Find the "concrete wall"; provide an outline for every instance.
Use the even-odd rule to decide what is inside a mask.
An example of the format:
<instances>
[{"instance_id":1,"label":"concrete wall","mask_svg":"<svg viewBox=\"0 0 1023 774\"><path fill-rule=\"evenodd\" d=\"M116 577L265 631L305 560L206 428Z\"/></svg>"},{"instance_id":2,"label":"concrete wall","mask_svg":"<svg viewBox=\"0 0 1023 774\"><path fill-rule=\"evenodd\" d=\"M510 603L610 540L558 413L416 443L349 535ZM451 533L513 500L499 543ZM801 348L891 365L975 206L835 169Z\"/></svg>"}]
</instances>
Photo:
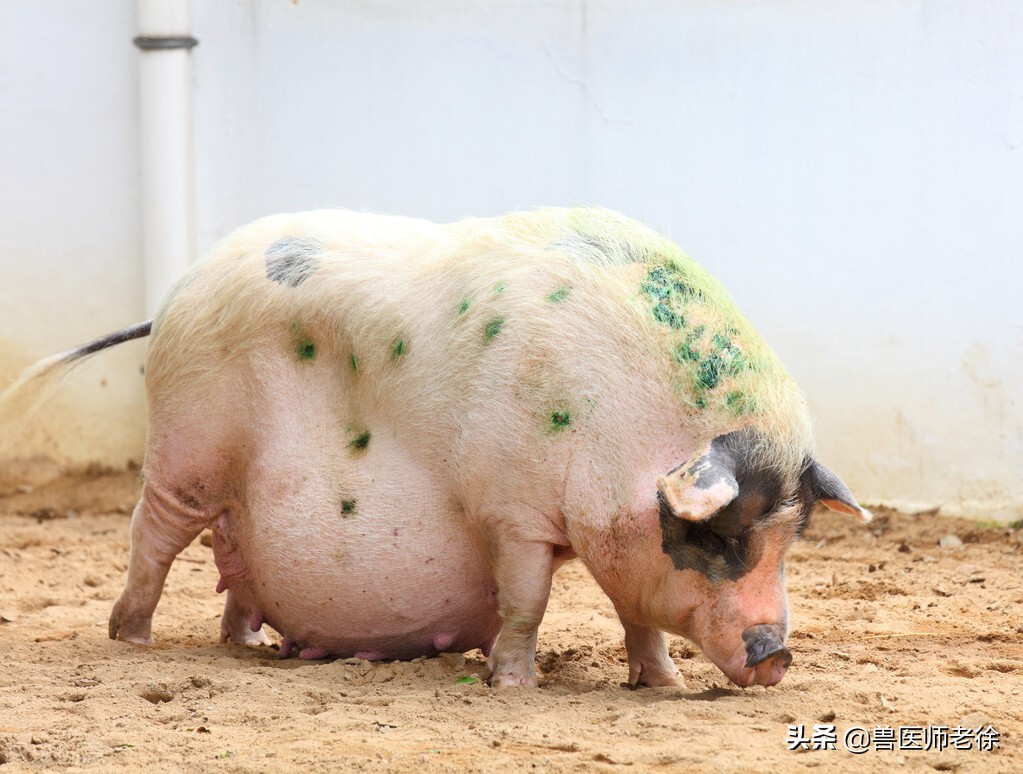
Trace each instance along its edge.
<instances>
[{"instance_id":1,"label":"concrete wall","mask_svg":"<svg viewBox=\"0 0 1023 774\"><path fill-rule=\"evenodd\" d=\"M547 204L597 203L622 210L667 232L722 279L804 386L817 416L821 456L867 501L1007 518L1023 516L1023 316L1017 304L1023 288L1023 180L1022 3L889 0L740 0L541 2L223 0L194 3L198 245L201 251L234 226L268 212L331 205L448 219ZM139 306L136 84L131 2L109 2L81 11L77 2L0 2L0 120L3 124L0 230L0 370L136 319ZM56 426L46 450L72 462L138 455L137 396L126 414L110 409L114 388L137 389L137 351L107 354L93 376L80 375L66 400L80 423L106 418L72 444Z\"/></svg>"},{"instance_id":2,"label":"concrete wall","mask_svg":"<svg viewBox=\"0 0 1023 774\"><path fill-rule=\"evenodd\" d=\"M30 3L0 0L0 386L40 357L121 327L142 315L142 267L140 261L139 150L137 94L137 55L130 41L136 33L135 9L132 2L81 3L74 0L35 0ZM8 453L23 458L44 457L61 464L100 463L123 466L128 459L140 460L144 433L144 407L140 371L145 346L135 343L83 365Z\"/></svg>"}]
</instances>

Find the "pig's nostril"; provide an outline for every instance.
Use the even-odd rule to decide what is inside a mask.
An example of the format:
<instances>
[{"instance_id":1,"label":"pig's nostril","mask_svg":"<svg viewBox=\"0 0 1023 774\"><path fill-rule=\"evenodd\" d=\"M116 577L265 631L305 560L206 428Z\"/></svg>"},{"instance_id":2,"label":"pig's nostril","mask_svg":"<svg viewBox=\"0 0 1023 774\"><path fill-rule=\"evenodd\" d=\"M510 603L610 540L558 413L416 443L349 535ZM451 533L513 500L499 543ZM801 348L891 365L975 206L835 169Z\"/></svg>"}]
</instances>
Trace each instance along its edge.
<instances>
[{"instance_id":1,"label":"pig's nostril","mask_svg":"<svg viewBox=\"0 0 1023 774\"><path fill-rule=\"evenodd\" d=\"M758 655L756 655L748 650L748 655L745 664L746 668L752 668L770 659L779 659L781 664L786 669L791 665L792 659L791 652L783 646L775 650Z\"/></svg>"},{"instance_id":2,"label":"pig's nostril","mask_svg":"<svg viewBox=\"0 0 1023 774\"><path fill-rule=\"evenodd\" d=\"M742 634L748 656L745 663L745 668L751 668L769 659L780 659L782 665L786 668L791 664L792 656L789 650L784 646L781 627L774 624L763 624L746 629Z\"/></svg>"}]
</instances>

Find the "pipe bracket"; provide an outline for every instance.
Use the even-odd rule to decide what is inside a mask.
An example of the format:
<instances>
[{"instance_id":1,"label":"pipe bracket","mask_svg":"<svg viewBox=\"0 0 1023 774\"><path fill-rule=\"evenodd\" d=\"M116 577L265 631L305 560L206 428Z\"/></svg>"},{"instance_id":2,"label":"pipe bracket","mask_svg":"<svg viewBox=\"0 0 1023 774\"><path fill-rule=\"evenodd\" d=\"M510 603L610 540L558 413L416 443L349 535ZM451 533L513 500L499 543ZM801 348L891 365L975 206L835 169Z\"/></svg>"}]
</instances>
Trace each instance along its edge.
<instances>
[{"instance_id":1,"label":"pipe bracket","mask_svg":"<svg viewBox=\"0 0 1023 774\"><path fill-rule=\"evenodd\" d=\"M133 39L133 43L140 49L144 51L159 50L190 49L199 44L199 42L196 38L189 36L138 36Z\"/></svg>"}]
</instances>

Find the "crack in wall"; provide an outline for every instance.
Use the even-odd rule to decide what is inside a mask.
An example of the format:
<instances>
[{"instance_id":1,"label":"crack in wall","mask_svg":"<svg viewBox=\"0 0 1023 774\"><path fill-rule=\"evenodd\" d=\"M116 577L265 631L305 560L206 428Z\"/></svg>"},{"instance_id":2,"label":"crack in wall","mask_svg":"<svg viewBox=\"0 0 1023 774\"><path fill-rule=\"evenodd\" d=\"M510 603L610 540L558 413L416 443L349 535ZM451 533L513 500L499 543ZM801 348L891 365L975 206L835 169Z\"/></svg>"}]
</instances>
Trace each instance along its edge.
<instances>
[{"instance_id":1,"label":"crack in wall","mask_svg":"<svg viewBox=\"0 0 1023 774\"><path fill-rule=\"evenodd\" d=\"M545 54L555 71L564 81L579 88L596 113L601 122L607 124L613 123L628 126L637 126L639 122L634 119L628 119L612 116L607 113L600 102L593 93L588 84L584 79L570 75L560 66L547 44L543 42L542 47Z\"/></svg>"}]
</instances>

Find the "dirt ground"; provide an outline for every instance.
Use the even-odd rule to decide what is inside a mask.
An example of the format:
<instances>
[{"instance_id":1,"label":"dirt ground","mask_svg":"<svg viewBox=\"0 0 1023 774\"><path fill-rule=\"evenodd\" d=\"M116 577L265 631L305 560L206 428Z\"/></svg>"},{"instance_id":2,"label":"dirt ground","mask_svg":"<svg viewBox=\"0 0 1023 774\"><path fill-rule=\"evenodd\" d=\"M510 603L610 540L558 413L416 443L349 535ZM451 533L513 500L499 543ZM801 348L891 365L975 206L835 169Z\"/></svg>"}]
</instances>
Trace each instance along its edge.
<instances>
[{"instance_id":1,"label":"dirt ground","mask_svg":"<svg viewBox=\"0 0 1023 774\"><path fill-rule=\"evenodd\" d=\"M157 645L145 647L107 640L105 620L124 580L129 544L129 516L138 488L135 472L69 475L37 488L0 479L0 763L5 771L23 770L362 771L877 771L1023 772L1023 560L1023 531L925 515L880 514L868 528L827 512L816 514L805 540L793 547L788 564L794 664L782 683L772 688L737 689L695 649L680 639L671 646L688 688L627 690L623 635L610 605L578 561L559 571L539 641L540 689L494 691L473 677L485 664L479 651L402 663L279 660L276 651L218 643L220 606L211 549L198 540L175 562L154 621ZM801 724L809 744L827 748L833 726L836 749L793 750ZM949 749L909 749L943 740L938 726L949 727ZM872 734L865 752L854 754L845 747L865 744L856 726ZM886 747L878 728L894 728L895 740Z\"/></svg>"}]
</instances>

